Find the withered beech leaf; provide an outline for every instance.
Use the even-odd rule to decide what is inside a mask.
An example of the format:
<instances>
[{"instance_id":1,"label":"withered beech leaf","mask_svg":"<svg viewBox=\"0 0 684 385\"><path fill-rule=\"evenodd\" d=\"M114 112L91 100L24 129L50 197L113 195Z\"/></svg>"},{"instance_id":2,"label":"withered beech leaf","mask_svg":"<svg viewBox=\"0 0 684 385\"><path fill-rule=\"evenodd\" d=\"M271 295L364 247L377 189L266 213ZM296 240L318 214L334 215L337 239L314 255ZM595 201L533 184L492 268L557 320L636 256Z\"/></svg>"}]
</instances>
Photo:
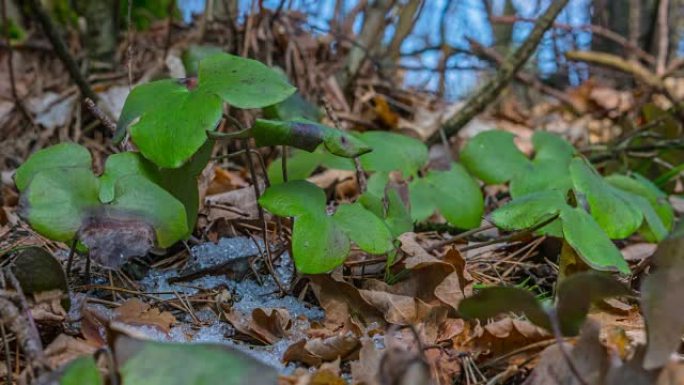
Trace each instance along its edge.
<instances>
[{"instance_id":1,"label":"withered beech leaf","mask_svg":"<svg viewBox=\"0 0 684 385\"><path fill-rule=\"evenodd\" d=\"M357 350L360 344L358 337L350 332L343 332L324 338L315 338L307 340L301 340L291 345L284 354L282 360L285 362L301 362L311 366L318 366L322 363L336 360L340 358L345 359Z\"/></svg>"},{"instance_id":2,"label":"withered beech leaf","mask_svg":"<svg viewBox=\"0 0 684 385\"><path fill-rule=\"evenodd\" d=\"M163 332L168 333L172 325L176 323L176 319L171 313L154 308L147 304L137 299L133 298L128 300L115 310L113 318L116 321L131 325L144 326L151 326L156 328Z\"/></svg>"},{"instance_id":3,"label":"withered beech leaf","mask_svg":"<svg viewBox=\"0 0 684 385\"><path fill-rule=\"evenodd\" d=\"M105 266L115 268L119 267L131 257L144 256L155 244L155 232L153 226L139 217L132 216L117 212L100 210L84 219L78 235L81 242L88 247L90 255L95 261Z\"/></svg>"}]
</instances>

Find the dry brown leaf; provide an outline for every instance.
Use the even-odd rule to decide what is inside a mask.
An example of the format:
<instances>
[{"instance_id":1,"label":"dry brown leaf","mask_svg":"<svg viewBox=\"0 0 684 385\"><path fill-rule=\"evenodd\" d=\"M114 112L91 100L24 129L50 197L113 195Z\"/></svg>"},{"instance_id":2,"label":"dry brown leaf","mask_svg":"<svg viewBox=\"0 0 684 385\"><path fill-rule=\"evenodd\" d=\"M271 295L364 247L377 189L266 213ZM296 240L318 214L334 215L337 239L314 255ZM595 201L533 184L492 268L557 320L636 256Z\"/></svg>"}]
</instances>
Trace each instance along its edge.
<instances>
[{"instance_id":1,"label":"dry brown leaf","mask_svg":"<svg viewBox=\"0 0 684 385\"><path fill-rule=\"evenodd\" d=\"M141 326L152 326L167 334L170 330L172 325L176 323L176 319L171 313L154 308L138 299L134 298L126 301L114 311L113 320L126 324Z\"/></svg>"},{"instance_id":2,"label":"dry brown leaf","mask_svg":"<svg viewBox=\"0 0 684 385\"><path fill-rule=\"evenodd\" d=\"M233 220L238 219L245 219L254 220L258 218L258 206L254 194L254 190L251 186L226 192L220 194L205 196L204 203L208 211L208 220L213 221L219 219Z\"/></svg>"},{"instance_id":3,"label":"dry brown leaf","mask_svg":"<svg viewBox=\"0 0 684 385\"><path fill-rule=\"evenodd\" d=\"M284 337L292 325L292 320L287 310L283 309L257 308L252 313L250 317L236 311L226 313L227 319L235 328L239 332L263 344L267 345L272 344Z\"/></svg>"},{"instance_id":4,"label":"dry brown leaf","mask_svg":"<svg viewBox=\"0 0 684 385\"><path fill-rule=\"evenodd\" d=\"M338 359L344 359L348 357L358 349L359 345L359 339L351 332L347 331L325 338L303 339L289 346L282 358L283 362L301 362L310 366L318 367L322 362L329 362Z\"/></svg>"},{"instance_id":5,"label":"dry brown leaf","mask_svg":"<svg viewBox=\"0 0 684 385\"><path fill-rule=\"evenodd\" d=\"M655 385L684 385L684 365L680 362L671 361L664 367L658 376Z\"/></svg>"},{"instance_id":6,"label":"dry brown leaf","mask_svg":"<svg viewBox=\"0 0 684 385\"><path fill-rule=\"evenodd\" d=\"M60 290L54 290L50 291L32 294L35 302L30 308L32 318L38 322L55 323L59 323L63 322L67 315L67 313L61 304L65 294Z\"/></svg>"},{"instance_id":7,"label":"dry brown leaf","mask_svg":"<svg viewBox=\"0 0 684 385\"><path fill-rule=\"evenodd\" d=\"M365 325L369 325L373 323L384 324L384 320L381 313L363 299L357 288L350 284L327 275L310 276L311 287L318 300L320 305L325 311L325 321L333 330L343 326L350 320L363 329Z\"/></svg>"},{"instance_id":8,"label":"dry brown leaf","mask_svg":"<svg viewBox=\"0 0 684 385\"><path fill-rule=\"evenodd\" d=\"M652 256L656 249L658 245L650 243L634 243L636 244L631 244L621 249L621 252L626 261L633 261L637 262Z\"/></svg>"},{"instance_id":9,"label":"dry brown leaf","mask_svg":"<svg viewBox=\"0 0 684 385\"><path fill-rule=\"evenodd\" d=\"M385 320L391 324L402 325L414 324L420 322L430 311L433 307L427 304L416 297L390 293L386 291L372 290L358 290L363 299L384 314Z\"/></svg>"},{"instance_id":10,"label":"dry brown leaf","mask_svg":"<svg viewBox=\"0 0 684 385\"><path fill-rule=\"evenodd\" d=\"M380 385L378 374L382 357L382 351L378 349L374 341L371 338L365 337L361 339L361 348L359 352L359 359L351 362L352 385Z\"/></svg>"},{"instance_id":11,"label":"dry brown leaf","mask_svg":"<svg viewBox=\"0 0 684 385\"><path fill-rule=\"evenodd\" d=\"M376 95L373 99L375 103L374 110L380 120L385 125L391 128L396 127L399 121L399 117L391 108L384 97L381 95Z\"/></svg>"},{"instance_id":12,"label":"dry brown leaf","mask_svg":"<svg viewBox=\"0 0 684 385\"><path fill-rule=\"evenodd\" d=\"M53 369L61 366L80 356L93 354L98 349L87 342L87 341L63 334L61 334L47 346L44 351L47 358L48 362Z\"/></svg>"},{"instance_id":13,"label":"dry brown leaf","mask_svg":"<svg viewBox=\"0 0 684 385\"><path fill-rule=\"evenodd\" d=\"M206 191L206 195L214 195L250 186L238 173L226 170L217 166L213 168L214 174L212 179Z\"/></svg>"},{"instance_id":14,"label":"dry brown leaf","mask_svg":"<svg viewBox=\"0 0 684 385\"><path fill-rule=\"evenodd\" d=\"M483 327L479 326L474 329L472 338L470 342L472 347L484 353L494 356L498 356L520 347L528 345L532 343L551 338L547 332L527 321L519 320L514 320L510 318L505 318L488 324Z\"/></svg>"}]
</instances>

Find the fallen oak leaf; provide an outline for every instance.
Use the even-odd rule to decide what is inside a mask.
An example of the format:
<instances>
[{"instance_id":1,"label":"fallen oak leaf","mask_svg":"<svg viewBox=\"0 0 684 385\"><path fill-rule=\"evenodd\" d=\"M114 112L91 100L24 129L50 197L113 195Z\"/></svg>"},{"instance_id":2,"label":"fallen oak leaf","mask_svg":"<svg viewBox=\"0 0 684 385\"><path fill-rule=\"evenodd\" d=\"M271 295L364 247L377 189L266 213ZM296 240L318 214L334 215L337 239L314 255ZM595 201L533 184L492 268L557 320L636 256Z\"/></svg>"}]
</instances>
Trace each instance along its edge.
<instances>
[{"instance_id":1,"label":"fallen oak leaf","mask_svg":"<svg viewBox=\"0 0 684 385\"><path fill-rule=\"evenodd\" d=\"M291 362L301 362L310 366L316 367L325 362L333 361L339 358L344 360L357 350L359 346L359 339L352 332L343 332L326 338L302 339L289 346L283 355L282 361L286 363Z\"/></svg>"},{"instance_id":2,"label":"fallen oak leaf","mask_svg":"<svg viewBox=\"0 0 684 385\"><path fill-rule=\"evenodd\" d=\"M176 323L176 319L171 313L154 308L138 299L134 298L126 301L114 311L113 320L126 324L138 326L152 326L165 333L169 332L172 325Z\"/></svg>"}]
</instances>

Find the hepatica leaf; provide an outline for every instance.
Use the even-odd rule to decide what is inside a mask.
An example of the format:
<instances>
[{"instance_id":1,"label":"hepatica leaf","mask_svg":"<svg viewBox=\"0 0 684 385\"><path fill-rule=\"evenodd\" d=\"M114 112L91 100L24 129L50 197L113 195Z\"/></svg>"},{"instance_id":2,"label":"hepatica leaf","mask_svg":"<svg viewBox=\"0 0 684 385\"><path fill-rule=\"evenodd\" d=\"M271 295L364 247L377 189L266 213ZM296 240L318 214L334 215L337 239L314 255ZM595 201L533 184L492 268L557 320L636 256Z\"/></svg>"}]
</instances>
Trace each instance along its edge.
<instances>
[{"instance_id":1,"label":"hepatica leaf","mask_svg":"<svg viewBox=\"0 0 684 385\"><path fill-rule=\"evenodd\" d=\"M570 172L575 189L586 196L591 211L591 215L610 238L615 239L626 238L639 228L643 220L643 215L640 208L617 189L608 183L584 160L580 158L574 158L570 164Z\"/></svg>"},{"instance_id":2,"label":"hepatica leaf","mask_svg":"<svg viewBox=\"0 0 684 385\"><path fill-rule=\"evenodd\" d=\"M514 135L508 132L496 130L492 130L479 133L469 141L461 153L461 161L468 171L478 178L488 184L497 184L506 182L523 170L525 166L530 164L529 160L516 146L514 142Z\"/></svg>"},{"instance_id":3,"label":"hepatica leaf","mask_svg":"<svg viewBox=\"0 0 684 385\"><path fill-rule=\"evenodd\" d=\"M542 191L526 195L522 197L515 199L491 213L491 220L496 226L505 230L518 230L530 228L559 213L562 208L567 206L565 202L565 196L559 191Z\"/></svg>"},{"instance_id":4,"label":"hepatica leaf","mask_svg":"<svg viewBox=\"0 0 684 385\"><path fill-rule=\"evenodd\" d=\"M132 139L145 157L161 167L174 168L182 166L206 141L206 131L211 131L215 129L222 115L224 101L238 108L259 108L280 102L292 94L295 90L281 75L256 61L226 54L220 53L206 57L199 62L199 79L177 80L171 79L152 82L136 87L127 98L118 123L115 140L120 141L129 127Z\"/></svg>"},{"instance_id":5,"label":"hepatica leaf","mask_svg":"<svg viewBox=\"0 0 684 385\"><path fill-rule=\"evenodd\" d=\"M397 170L402 172L405 177L412 176L425 165L428 159L428 151L426 146L419 140L403 135L380 131L369 131L358 136L374 150L370 153L363 155L360 159L364 169L371 171L381 171L388 172Z\"/></svg>"},{"instance_id":6,"label":"hepatica leaf","mask_svg":"<svg viewBox=\"0 0 684 385\"><path fill-rule=\"evenodd\" d=\"M81 168L90 169L92 166L92 159L90 154L86 148L77 144L68 142L52 146L39 151L34 154L17 170L14 178L16 186L20 191L26 188L36 173L52 168Z\"/></svg>"},{"instance_id":7,"label":"hepatica leaf","mask_svg":"<svg viewBox=\"0 0 684 385\"><path fill-rule=\"evenodd\" d=\"M297 180L269 187L259 199L259 203L266 209L275 215L284 216L298 216L308 214L313 214L325 211L326 196L322 189L307 181Z\"/></svg>"},{"instance_id":8,"label":"hepatica leaf","mask_svg":"<svg viewBox=\"0 0 684 385\"><path fill-rule=\"evenodd\" d=\"M606 182L619 189L629 194L635 202L642 210L645 219L645 223L640 230L643 236L650 242L658 242L662 241L673 226L674 218L674 211L672 207L668 202L666 194L657 188L654 184L642 177L631 177L623 175L614 174L605 178ZM646 201L644 202L637 198L641 198Z\"/></svg>"},{"instance_id":9,"label":"hepatica leaf","mask_svg":"<svg viewBox=\"0 0 684 385\"><path fill-rule=\"evenodd\" d=\"M306 214L295 218L292 240L293 258L297 268L303 274L319 274L329 272L343 263L350 250L350 239L332 219L324 213L315 214Z\"/></svg>"},{"instance_id":10,"label":"hepatica leaf","mask_svg":"<svg viewBox=\"0 0 684 385\"><path fill-rule=\"evenodd\" d=\"M60 372L59 377L59 385L100 385L104 383L96 363L92 356L81 356L68 363Z\"/></svg>"},{"instance_id":11,"label":"hepatica leaf","mask_svg":"<svg viewBox=\"0 0 684 385\"><path fill-rule=\"evenodd\" d=\"M535 150L534 163L542 163L550 161L561 163L567 165L571 160L576 152L575 148L568 142L558 135L544 131L535 131L532 137L533 146Z\"/></svg>"},{"instance_id":12,"label":"hepatica leaf","mask_svg":"<svg viewBox=\"0 0 684 385\"><path fill-rule=\"evenodd\" d=\"M308 182L299 180L287 182L269 187L258 201L262 206L276 215L294 217L294 223L292 240L294 261L299 271L306 274L318 274L328 272L343 263L350 249L350 240L355 242L361 249L370 253L381 254L392 249L392 234L387 223L358 203L342 205L334 216L327 215L325 195L322 189Z\"/></svg>"},{"instance_id":13,"label":"hepatica leaf","mask_svg":"<svg viewBox=\"0 0 684 385\"><path fill-rule=\"evenodd\" d=\"M275 369L236 349L225 345L213 344L194 344L166 343L140 340L120 334L116 339L113 348L121 379L121 383L129 385L164 385L213 384L236 385L261 384L277 384L278 373Z\"/></svg>"},{"instance_id":14,"label":"hepatica leaf","mask_svg":"<svg viewBox=\"0 0 684 385\"><path fill-rule=\"evenodd\" d=\"M410 183L411 213L414 220L422 220L428 217L437 208L450 224L463 229L475 228L480 225L484 208L483 197L478 184L465 170L461 165L454 163L449 171L431 171L423 178L416 178Z\"/></svg>"},{"instance_id":15,"label":"hepatica leaf","mask_svg":"<svg viewBox=\"0 0 684 385\"><path fill-rule=\"evenodd\" d=\"M191 45L182 53L181 58L187 76L197 76L199 69L199 63L205 58L224 52L220 47L208 45Z\"/></svg>"},{"instance_id":16,"label":"hepatica leaf","mask_svg":"<svg viewBox=\"0 0 684 385\"><path fill-rule=\"evenodd\" d=\"M127 98L117 126L117 138L121 138L125 129L136 119L140 119L130 127L131 137L133 141L145 157L161 167L172 168L180 167L204 144L207 138L206 131L211 131L215 129L222 115L222 103L220 97L200 88L190 89L180 81L171 79L152 82L136 87Z\"/></svg>"},{"instance_id":17,"label":"hepatica leaf","mask_svg":"<svg viewBox=\"0 0 684 385\"><path fill-rule=\"evenodd\" d=\"M21 213L36 231L54 240L66 242L77 236L90 248L91 253L99 262L112 266L118 266L122 261L121 256L143 255L153 246L167 247L179 240L188 233L185 207L168 192L152 181L147 169L137 161L134 154L119 154L106 164L104 175L98 179L90 168L90 154L87 162L81 161L89 167L51 167L55 164L64 164L53 160L74 155L74 148L62 146L39 151L26 164L27 169L18 169L25 177L31 170L34 175L22 190ZM48 151L50 156L45 156L44 151Z\"/></svg>"},{"instance_id":18,"label":"hepatica leaf","mask_svg":"<svg viewBox=\"0 0 684 385\"><path fill-rule=\"evenodd\" d=\"M568 206L559 211L562 224L564 238L588 265L597 270L604 271L618 271L624 274L628 274L630 270L622 255L598 224L587 212L580 208L572 208Z\"/></svg>"},{"instance_id":19,"label":"hepatica leaf","mask_svg":"<svg viewBox=\"0 0 684 385\"><path fill-rule=\"evenodd\" d=\"M99 180L95 177L90 169L80 168L56 168L36 173L27 187L22 191L21 213L37 232L53 240L67 242L74 238L76 232L80 229L87 212L101 203L98 198L99 186Z\"/></svg>"},{"instance_id":20,"label":"hepatica leaf","mask_svg":"<svg viewBox=\"0 0 684 385\"><path fill-rule=\"evenodd\" d=\"M235 107L244 109L253 108L260 108L278 103L284 100L295 92L296 88L290 85L282 75L258 61L227 54L217 54L202 60L199 65L199 89L218 95L222 100Z\"/></svg>"},{"instance_id":21,"label":"hepatica leaf","mask_svg":"<svg viewBox=\"0 0 684 385\"><path fill-rule=\"evenodd\" d=\"M373 254L381 254L390 251L393 247L392 241L393 237L387 225L379 218L371 212L367 210L358 202L353 204L341 204L333 216L335 222L360 248Z\"/></svg>"},{"instance_id":22,"label":"hepatica leaf","mask_svg":"<svg viewBox=\"0 0 684 385\"><path fill-rule=\"evenodd\" d=\"M258 146L286 145L312 152L322 143L331 154L351 158L370 152L371 148L361 141L353 136L334 128L309 121L302 120L290 121L277 121L261 119L257 119L252 128L252 134Z\"/></svg>"}]
</instances>

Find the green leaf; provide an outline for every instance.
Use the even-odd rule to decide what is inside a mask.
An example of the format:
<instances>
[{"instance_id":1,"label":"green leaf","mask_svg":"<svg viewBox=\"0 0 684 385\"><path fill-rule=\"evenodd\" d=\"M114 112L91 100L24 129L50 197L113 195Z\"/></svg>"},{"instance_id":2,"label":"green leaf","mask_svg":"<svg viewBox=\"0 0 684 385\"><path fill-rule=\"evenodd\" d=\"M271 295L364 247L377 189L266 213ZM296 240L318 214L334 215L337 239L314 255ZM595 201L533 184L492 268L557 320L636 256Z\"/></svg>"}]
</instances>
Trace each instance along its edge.
<instances>
[{"instance_id":1,"label":"green leaf","mask_svg":"<svg viewBox=\"0 0 684 385\"><path fill-rule=\"evenodd\" d=\"M28 186L35 174L42 171L59 168L83 168L90 170L92 166L92 159L88 150L84 147L74 143L62 143L38 151L30 156L31 157L18 168L14 177L17 188L21 191L25 190Z\"/></svg>"},{"instance_id":2,"label":"green leaf","mask_svg":"<svg viewBox=\"0 0 684 385\"><path fill-rule=\"evenodd\" d=\"M182 166L191 156L197 152L207 139L206 131L214 131L222 115L222 104L220 98L199 88L191 91L185 86L174 80L163 80L136 87L126 101L122 116L128 116L127 106L137 107L144 111L140 116L140 120L131 126L130 130L132 139L143 155L160 167L175 168ZM145 107L135 105L141 102ZM139 96L135 93L140 92L143 96Z\"/></svg>"},{"instance_id":3,"label":"green leaf","mask_svg":"<svg viewBox=\"0 0 684 385\"><path fill-rule=\"evenodd\" d=\"M624 285L607 274L593 271L577 272L562 280L558 286L557 303L557 315L560 323L560 327L563 335L568 336L573 336L578 335L592 304L608 298L620 296L627 296L631 294L630 290Z\"/></svg>"},{"instance_id":4,"label":"green leaf","mask_svg":"<svg viewBox=\"0 0 684 385\"><path fill-rule=\"evenodd\" d=\"M276 370L269 366L236 349L226 345L212 344L193 344L167 343L138 340L122 335L115 340L114 349L116 361L118 365L122 384L131 385L200 385L219 384L228 385L273 384L277 383L278 374Z\"/></svg>"},{"instance_id":5,"label":"green leaf","mask_svg":"<svg viewBox=\"0 0 684 385\"><path fill-rule=\"evenodd\" d=\"M669 362L672 354L678 351L681 343L681 337L684 332L684 308L681 304L684 293L684 221L678 224L676 228L669 237L659 244L653 258L655 266L655 271L645 277L641 289L641 308L646 321L648 343L643 366L649 370L663 366Z\"/></svg>"},{"instance_id":6,"label":"green leaf","mask_svg":"<svg viewBox=\"0 0 684 385\"><path fill-rule=\"evenodd\" d=\"M143 175L149 178L154 178L155 171L151 164L137 153L129 152L114 154L108 157L105 164L105 171L100 177L100 185L99 198L102 203L109 203L115 198L114 185L118 179L128 175Z\"/></svg>"},{"instance_id":7,"label":"green leaf","mask_svg":"<svg viewBox=\"0 0 684 385\"><path fill-rule=\"evenodd\" d=\"M288 180L303 180L307 178L317 169L321 162L321 154L317 152L310 153L302 150L294 150L288 158L286 162L287 168ZM280 157L269 164L267 173L271 184L276 184L283 183L282 166L282 157Z\"/></svg>"},{"instance_id":8,"label":"green leaf","mask_svg":"<svg viewBox=\"0 0 684 385\"><path fill-rule=\"evenodd\" d=\"M252 128L252 134L258 147L259 146L286 145L312 152L322 143L331 154L352 158L366 153L372 150L365 143L350 135L334 128L308 121L276 121L261 119L257 119Z\"/></svg>"},{"instance_id":9,"label":"green leaf","mask_svg":"<svg viewBox=\"0 0 684 385\"><path fill-rule=\"evenodd\" d=\"M426 178L414 178L409 184L409 192L411 212L410 213L413 221L420 222L429 218L437 209L437 201L435 195L435 190L433 184Z\"/></svg>"},{"instance_id":10,"label":"green leaf","mask_svg":"<svg viewBox=\"0 0 684 385\"><path fill-rule=\"evenodd\" d=\"M270 186L259 199L259 202L262 206L273 214L285 217L290 216L298 216L307 214L314 216L325 211L326 198L324 191L310 182L299 180L295 180L281 184Z\"/></svg>"},{"instance_id":11,"label":"green leaf","mask_svg":"<svg viewBox=\"0 0 684 385\"><path fill-rule=\"evenodd\" d=\"M493 130L479 133L474 138L470 139L461 153L461 162L468 170L472 174L483 181L488 184L499 184L509 181L523 170L525 166L531 163L525 156L516 146L514 142L514 135L504 131Z\"/></svg>"},{"instance_id":12,"label":"green leaf","mask_svg":"<svg viewBox=\"0 0 684 385\"><path fill-rule=\"evenodd\" d=\"M436 206L449 223L457 227L464 229L476 228L480 225L484 207L483 197L479 185L466 171L461 165L453 163L450 171L430 171L422 180L416 179L410 185L410 192L412 216L414 220L424 219L430 215ZM414 215L413 210L417 211Z\"/></svg>"},{"instance_id":13,"label":"green leaf","mask_svg":"<svg viewBox=\"0 0 684 385\"><path fill-rule=\"evenodd\" d=\"M214 142L213 140L207 140L199 150L181 167L169 169L165 168L157 169L156 173L151 179L162 187L183 204L185 208L187 221L187 236L194 230L197 219L200 201L198 186L198 177L208 163L212 153Z\"/></svg>"},{"instance_id":14,"label":"green leaf","mask_svg":"<svg viewBox=\"0 0 684 385\"><path fill-rule=\"evenodd\" d=\"M299 216L295 219L293 230L292 242L293 258L298 270L304 274L320 274L329 272L343 263L350 250L350 240L340 227L336 225L332 218L322 213L312 213Z\"/></svg>"},{"instance_id":15,"label":"green leaf","mask_svg":"<svg viewBox=\"0 0 684 385\"><path fill-rule=\"evenodd\" d=\"M381 131L369 131L358 136L373 149L373 151L360 157L362 166L367 170L372 171L401 171L405 178L414 175L427 163L428 157L428 151L426 146L419 140L403 135Z\"/></svg>"},{"instance_id":16,"label":"green leaf","mask_svg":"<svg viewBox=\"0 0 684 385\"><path fill-rule=\"evenodd\" d=\"M263 109L265 118L269 119L286 121L289 120L293 120L304 119L317 122L321 119L322 115L320 110L314 105L306 100L299 93L295 93L283 101Z\"/></svg>"},{"instance_id":17,"label":"green leaf","mask_svg":"<svg viewBox=\"0 0 684 385\"><path fill-rule=\"evenodd\" d=\"M481 290L476 294L461 301L458 310L463 317L470 318L475 318L485 320L493 317L499 314L508 312L523 313L530 321L539 326L550 330L550 322L546 312L540 303L530 291L521 288L513 287L489 287Z\"/></svg>"},{"instance_id":18,"label":"green leaf","mask_svg":"<svg viewBox=\"0 0 684 385\"><path fill-rule=\"evenodd\" d=\"M371 212L367 210L358 202L353 204L343 204L339 206L336 212L333 216L334 221L349 237L354 242L363 250L373 254L383 254L393 249L393 236L385 223L379 218Z\"/></svg>"},{"instance_id":19,"label":"green leaf","mask_svg":"<svg viewBox=\"0 0 684 385\"><path fill-rule=\"evenodd\" d=\"M26 189L22 193L22 215L27 218L33 229L39 233L53 240L65 242L72 240L81 226L82 221L88 210L100 205L98 197L99 189L99 182L90 169L79 167L75 168L55 168L37 172Z\"/></svg>"},{"instance_id":20,"label":"green leaf","mask_svg":"<svg viewBox=\"0 0 684 385\"><path fill-rule=\"evenodd\" d=\"M397 237L405 233L413 230L413 222L411 219L409 209L404 203L398 191L394 188L389 188L386 193L387 201L387 213L385 220L394 237Z\"/></svg>"},{"instance_id":21,"label":"green leaf","mask_svg":"<svg viewBox=\"0 0 684 385\"><path fill-rule=\"evenodd\" d=\"M115 187L115 198L108 207L126 212L130 212L152 224L155 229L157 242L160 247L168 247L186 235L188 229L185 208L182 203L173 197L170 193L141 175L128 175L117 180Z\"/></svg>"},{"instance_id":22,"label":"green leaf","mask_svg":"<svg viewBox=\"0 0 684 385\"><path fill-rule=\"evenodd\" d=\"M636 196L646 199L646 204L638 199L632 198L633 202L641 208L646 222L640 230L645 239L651 242L659 242L663 240L667 233L672 228L674 220L674 210L667 200L666 194L660 190L651 182L637 174L634 178L627 176L617 174L613 174L604 179L613 186L629 194L628 196Z\"/></svg>"},{"instance_id":23,"label":"green leaf","mask_svg":"<svg viewBox=\"0 0 684 385\"><path fill-rule=\"evenodd\" d=\"M530 228L558 214L563 207L567 207L565 200L564 194L559 191L553 190L548 191L542 191L526 195L515 199L491 213L491 221L498 227L505 230L518 230Z\"/></svg>"},{"instance_id":24,"label":"green leaf","mask_svg":"<svg viewBox=\"0 0 684 385\"><path fill-rule=\"evenodd\" d=\"M99 262L106 264L114 263L119 264L130 255L144 255L154 243L161 247L167 247L189 234L186 210L182 203L155 182L160 179L161 171L137 154L123 153L114 155L106 161L105 172L98 179L89 167L73 167L69 165L55 169L51 164L65 164L58 156L50 164L40 165L31 158L28 163L34 175L27 186L22 192L21 213L36 231L51 239L66 242L77 237L90 248L90 254ZM61 156L72 156L73 150L61 151ZM192 179L188 185L196 190L196 180Z\"/></svg>"},{"instance_id":25,"label":"green leaf","mask_svg":"<svg viewBox=\"0 0 684 385\"><path fill-rule=\"evenodd\" d=\"M199 89L219 96L222 100L235 107L244 109L253 108L260 108L278 103L284 100L295 92L296 88L292 86L277 72L258 61L226 54L217 54L206 58L199 63Z\"/></svg>"},{"instance_id":26,"label":"green leaf","mask_svg":"<svg viewBox=\"0 0 684 385\"><path fill-rule=\"evenodd\" d=\"M199 65L202 59L224 52L220 47L208 45L195 45L193 44L182 53L181 59L186 71L186 77L194 76L198 75Z\"/></svg>"},{"instance_id":27,"label":"green leaf","mask_svg":"<svg viewBox=\"0 0 684 385\"><path fill-rule=\"evenodd\" d=\"M575 208L565 207L560 212L564 238L587 264L594 269L604 271L618 271L625 274L629 274L630 270L622 255L598 224L588 213L580 208Z\"/></svg>"},{"instance_id":28,"label":"green leaf","mask_svg":"<svg viewBox=\"0 0 684 385\"><path fill-rule=\"evenodd\" d=\"M535 159L535 163L527 164L518 175L511 180L510 185L510 193L512 198L518 198L536 192L550 190L558 190L564 194L573 187L572 180L569 174L567 163L553 161L549 161L537 163Z\"/></svg>"},{"instance_id":29,"label":"green leaf","mask_svg":"<svg viewBox=\"0 0 684 385\"><path fill-rule=\"evenodd\" d=\"M83 356L75 359L65 366L59 378L59 385L100 385L104 383L96 364L92 356Z\"/></svg>"},{"instance_id":30,"label":"green leaf","mask_svg":"<svg viewBox=\"0 0 684 385\"><path fill-rule=\"evenodd\" d=\"M639 207L621 194L619 190L609 184L584 160L580 158L576 158L571 161L570 172L575 188L580 193L585 194L591 210L591 215L611 239L620 239L628 237L639 228L643 220L643 215Z\"/></svg>"},{"instance_id":31,"label":"green leaf","mask_svg":"<svg viewBox=\"0 0 684 385\"><path fill-rule=\"evenodd\" d=\"M575 148L568 142L558 135L556 134L544 131L535 131L532 137L532 141L535 152L534 163L540 164L541 163L551 162L563 164L567 166L576 152Z\"/></svg>"}]
</instances>

